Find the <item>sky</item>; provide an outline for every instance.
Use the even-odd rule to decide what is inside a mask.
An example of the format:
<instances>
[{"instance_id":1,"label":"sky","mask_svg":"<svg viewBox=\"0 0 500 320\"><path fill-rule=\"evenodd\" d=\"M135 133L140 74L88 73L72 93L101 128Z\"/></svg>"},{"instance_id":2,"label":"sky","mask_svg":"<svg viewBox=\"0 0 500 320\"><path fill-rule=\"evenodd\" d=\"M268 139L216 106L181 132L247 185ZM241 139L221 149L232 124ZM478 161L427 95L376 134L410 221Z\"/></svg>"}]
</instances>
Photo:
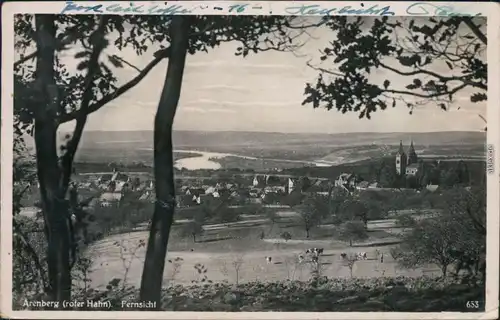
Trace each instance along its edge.
<instances>
[{"instance_id":1,"label":"sky","mask_svg":"<svg viewBox=\"0 0 500 320\"><path fill-rule=\"evenodd\" d=\"M268 51L246 57L234 56L238 43L227 43L206 53L200 52L187 58L180 101L173 130L286 132L329 133L356 132L418 132L441 131L478 131L484 128L484 123L478 115L486 113L486 103L474 104L469 101L470 92L462 91L455 96L456 101L450 111L444 111L433 105L422 106L410 115L405 105L372 114L372 119L359 119L356 113L343 114L335 110L313 109L311 105L302 105L305 84L314 80L319 73L306 65L307 61L319 61L319 49L336 38L334 34L326 28L311 30L313 37L299 51L299 56L290 53ZM135 87L90 116L85 130L110 130L115 131L152 130L154 117L166 73L167 60L154 69ZM140 56L128 50L120 52L111 47L108 52L117 54L140 69L149 62L156 48ZM371 75L374 80L380 83L387 78L393 83L407 84L412 80L379 72ZM138 72L132 68L125 67L116 71L121 84L133 78ZM73 57L76 50L65 51L64 61L71 66L77 63ZM442 65L438 65L436 70L448 71ZM67 124L61 130L66 131L72 124Z\"/></svg>"}]
</instances>

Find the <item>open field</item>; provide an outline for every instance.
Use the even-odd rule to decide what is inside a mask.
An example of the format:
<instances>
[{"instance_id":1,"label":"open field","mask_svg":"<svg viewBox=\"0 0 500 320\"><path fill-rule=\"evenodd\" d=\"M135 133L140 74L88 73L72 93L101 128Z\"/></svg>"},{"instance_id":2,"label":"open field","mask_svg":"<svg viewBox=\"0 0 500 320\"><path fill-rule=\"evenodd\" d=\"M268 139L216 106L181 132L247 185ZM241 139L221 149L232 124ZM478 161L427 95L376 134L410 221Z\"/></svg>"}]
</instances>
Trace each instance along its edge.
<instances>
[{"instance_id":1,"label":"open field","mask_svg":"<svg viewBox=\"0 0 500 320\"><path fill-rule=\"evenodd\" d=\"M280 220L273 226L263 216L245 216L243 221L234 223L204 226L204 235L195 242L189 237L181 237L181 228L186 219L178 220L173 228L168 253L164 278L166 284L182 284L186 285L198 280L200 276L194 266L201 263L207 270L205 274L209 280L216 282L240 283L254 281L280 281L289 279L308 280L311 275L311 264L298 262L298 254L302 253L309 247L324 247L325 252L320 261L322 274L329 277L345 278L350 276L350 271L340 257L340 252L367 252L368 260L355 262L352 276L362 278L384 276L389 277L431 275L439 274L439 268L432 266L416 270L399 269L389 254L390 247L398 243L398 235L402 230L394 227L394 219L369 222L368 227L370 237L366 242L356 244L352 247L334 239L335 227L331 225L320 226L313 230L310 239L306 239L303 230L291 212L282 212ZM129 284L137 286L142 270L145 253L144 247L138 248L140 241L147 241L148 232L139 227L137 231L111 236L96 243L88 250L94 257L94 269L91 274L92 286L105 286L113 277L122 277L125 273ZM285 231L292 233L292 239L286 242L279 238L279 234ZM376 249L384 254L383 264L376 258ZM271 256L274 260L269 265L265 260L265 256ZM260 239L261 232L265 232L265 239ZM182 259L175 262L176 257Z\"/></svg>"}]
</instances>

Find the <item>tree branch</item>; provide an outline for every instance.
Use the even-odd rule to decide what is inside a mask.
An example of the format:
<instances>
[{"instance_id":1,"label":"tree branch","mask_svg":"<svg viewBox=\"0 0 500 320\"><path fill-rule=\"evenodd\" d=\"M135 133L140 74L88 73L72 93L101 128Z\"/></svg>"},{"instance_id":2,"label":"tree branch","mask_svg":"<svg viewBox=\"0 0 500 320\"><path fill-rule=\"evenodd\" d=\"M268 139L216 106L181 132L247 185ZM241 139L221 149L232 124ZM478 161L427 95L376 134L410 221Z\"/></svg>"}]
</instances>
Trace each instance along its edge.
<instances>
[{"instance_id":1,"label":"tree branch","mask_svg":"<svg viewBox=\"0 0 500 320\"><path fill-rule=\"evenodd\" d=\"M103 16L100 21L98 28L90 35L90 41L93 42L93 49L89 60L88 71L84 80L84 89L82 97L82 102L76 116L77 123L71 139L68 143L66 152L62 157L62 170L63 170L61 190L64 196L68 187L71 175L73 160L80 141L87 118L88 113L87 112L88 106L92 98L93 90L93 83L94 77L99 68L98 59L105 47L105 39L104 37L106 24L109 18L107 16Z\"/></svg>"},{"instance_id":2,"label":"tree branch","mask_svg":"<svg viewBox=\"0 0 500 320\"><path fill-rule=\"evenodd\" d=\"M487 39L486 35L484 35L477 25L475 25L470 17L463 17L462 20L471 30L478 38L478 39L486 45L487 45Z\"/></svg>"},{"instance_id":3,"label":"tree branch","mask_svg":"<svg viewBox=\"0 0 500 320\"><path fill-rule=\"evenodd\" d=\"M384 68L400 75L407 76L411 76L421 74L429 75L434 77L438 79L443 82L456 81L461 81L465 84L482 89L487 90L487 86L481 83L470 81L467 80L467 76L449 76L447 77L431 71L423 69L419 69L414 71L406 72L397 69L389 66L381 62L380 61L379 65Z\"/></svg>"},{"instance_id":4,"label":"tree branch","mask_svg":"<svg viewBox=\"0 0 500 320\"><path fill-rule=\"evenodd\" d=\"M108 56L118 60L132 68L139 72L141 72L141 70L135 66L125 60L117 55L110 55Z\"/></svg>"},{"instance_id":5,"label":"tree branch","mask_svg":"<svg viewBox=\"0 0 500 320\"><path fill-rule=\"evenodd\" d=\"M121 87L114 92L105 96L100 100L90 105L86 109L86 115L90 114L98 110L111 101L120 96L138 84L151 70L165 58L169 56L170 51L167 47L167 49L163 49L155 53L155 57L137 76ZM64 123L75 120L77 116L77 112L73 112L61 116L60 122Z\"/></svg>"},{"instance_id":6,"label":"tree branch","mask_svg":"<svg viewBox=\"0 0 500 320\"><path fill-rule=\"evenodd\" d=\"M59 51L65 48L65 46L71 43L77 39L77 37L78 33L74 32L76 33L71 33L56 45L56 50ZM35 51L28 55L24 56L18 60L14 63L14 68L15 68L28 61L28 60L35 59L37 55L38 51L36 49Z\"/></svg>"},{"instance_id":7,"label":"tree branch","mask_svg":"<svg viewBox=\"0 0 500 320\"><path fill-rule=\"evenodd\" d=\"M209 24L202 29L189 35L191 37L196 37L204 34L214 27L215 26L215 22L213 22Z\"/></svg>"},{"instance_id":8,"label":"tree branch","mask_svg":"<svg viewBox=\"0 0 500 320\"><path fill-rule=\"evenodd\" d=\"M419 69L414 71L406 72L396 69L385 64L381 62L380 61L379 65L384 68L394 72L400 75L407 76L411 76L420 74L424 74L429 75L435 77L443 82L446 82L455 80L459 81L463 81L463 77L453 76L446 77L431 71L423 69Z\"/></svg>"},{"instance_id":9,"label":"tree branch","mask_svg":"<svg viewBox=\"0 0 500 320\"><path fill-rule=\"evenodd\" d=\"M306 62L306 65L311 68L318 71L328 74L340 77L346 76L344 74L333 71L319 67L316 67L311 64L311 60L310 60Z\"/></svg>"},{"instance_id":10,"label":"tree branch","mask_svg":"<svg viewBox=\"0 0 500 320\"><path fill-rule=\"evenodd\" d=\"M466 87L468 85L464 83L458 86L451 90L448 90L444 92L438 92L430 94L422 94L414 92L397 90L384 89L383 92L396 94L409 95L418 97L423 98L434 98L442 96L447 95L453 94Z\"/></svg>"}]
</instances>

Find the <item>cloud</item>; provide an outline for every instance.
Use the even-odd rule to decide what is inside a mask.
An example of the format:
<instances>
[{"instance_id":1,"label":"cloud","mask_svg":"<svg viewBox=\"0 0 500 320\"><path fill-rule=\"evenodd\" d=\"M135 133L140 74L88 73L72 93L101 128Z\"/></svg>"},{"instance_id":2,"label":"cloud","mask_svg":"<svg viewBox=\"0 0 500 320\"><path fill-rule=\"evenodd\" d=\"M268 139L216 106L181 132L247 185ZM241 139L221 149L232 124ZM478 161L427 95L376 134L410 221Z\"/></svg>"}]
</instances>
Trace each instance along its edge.
<instances>
[{"instance_id":1,"label":"cloud","mask_svg":"<svg viewBox=\"0 0 500 320\"><path fill-rule=\"evenodd\" d=\"M296 106L300 105L300 101L295 101L297 100L279 102L259 101L220 101L208 99L196 99L198 100L189 101L182 104L185 105L198 105L203 104L207 105L228 106L228 107L233 106L256 107L285 107Z\"/></svg>"},{"instance_id":2,"label":"cloud","mask_svg":"<svg viewBox=\"0 0 500 320\"><path fill-rule=\"evenodd\" d=\"M200 113L207 113L207 110L203 108L197 107L181 107L180 110L185 112Z\"/></svg>"},{"instance_id":3,"label":"cloud","mask_svg":"<svg viewBox=\"0 0 500 320\"><path fill-rule=\"evenodd\" d=\"M223 90L242 91L248 91L248 87L229 85L222 84L218 84L216 85L211 85L203 86L199 89L204 90Z\"/></svg>"},{"instance_id":4,"label":"cloud","mask_svg":"<svg viewBox=\"0 0 500 320\"><path fill-rule=\"evenodd\" d=\"M229 113L233 114L237 112L235 110L220 108L211 108L191 107L183 107L181 106L180 110L185 112L196 113L200 113L204 114L209 113Z\"/></svg>"}]
</instances>

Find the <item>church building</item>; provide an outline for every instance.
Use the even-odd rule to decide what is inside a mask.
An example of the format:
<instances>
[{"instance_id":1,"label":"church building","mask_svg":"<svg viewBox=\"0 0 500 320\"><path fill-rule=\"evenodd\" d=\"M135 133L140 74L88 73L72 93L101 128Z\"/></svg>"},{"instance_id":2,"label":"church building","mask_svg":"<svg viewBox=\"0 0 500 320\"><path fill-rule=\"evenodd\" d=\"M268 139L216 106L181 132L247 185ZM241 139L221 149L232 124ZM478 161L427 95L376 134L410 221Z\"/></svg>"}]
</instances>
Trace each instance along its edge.
<instances>
[{"instance_id":1,"label":"church building","mask_svg":"<svg viewBox=\"0 0 500 320\"><path fill-rule=\"evenodd\" d=\"M409 175L416 175L418 170L418 158L414 148L413 141L412 139L407 155L404 151L403 144L400 140L400 146L398 152L397 152L395 161L396 169L397 174L401 176L402 175L408 176Z\"/></svg>"}]
</instances>

